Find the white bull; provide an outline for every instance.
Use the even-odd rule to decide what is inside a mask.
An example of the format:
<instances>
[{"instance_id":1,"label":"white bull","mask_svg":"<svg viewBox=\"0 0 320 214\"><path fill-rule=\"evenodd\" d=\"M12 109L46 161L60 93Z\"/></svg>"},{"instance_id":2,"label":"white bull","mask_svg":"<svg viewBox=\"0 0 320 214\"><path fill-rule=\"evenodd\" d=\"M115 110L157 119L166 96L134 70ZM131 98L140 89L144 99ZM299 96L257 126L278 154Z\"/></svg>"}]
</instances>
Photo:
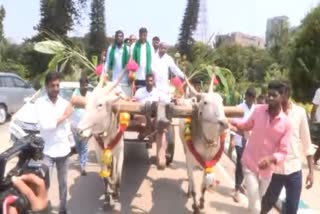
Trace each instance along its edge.
<instances>
[{"instance_id":1,"label":"white bull","mask_svg":"<svg viewBox=\"0 0 320 214\"><path fill-rule=\"evenodd\" d=\"M197 99L193 98L182 103L185 105L192 105L197 109L192 116L191 123L191 131L188 138L186 131L187 126L185 120L181 120L180 128L179 133L180 131L181 142L183 143L186 156L187 173L189 181L188 196L193 198L193 207L194 213L199 213L204 207L204 195L206 190L213 187L214 175L212 171L206 170L204 165L199 163L199 157L203 161L212 161L216 156L221 146L220 141L220 136L228 126L224 110L223 101L222 97L217 93L213 92L213 85L210 86L208 93L199 93L186 81L193 94L196 94ZM204 170L201 187L201 193L200 204L199 206L196 199L195 182L193 174L193 169L197 166L203 168ZM192 143L197 155L192 150L188 143ZM198 156L198 159L195 157Z\"/></svg>"},{"instance_id":2,"label":"white bull","mask_svg":"<svg viewBox=\"0 0 320 214\"><path fill-rule=\"evenodd\" d=\"M105 87L103 87L103 83L100 82L89 97L85 102L85 113L79 125L79 130L82 135L87 137L94 136L96 141L96 155L101 167L101 176L104 177L105 187L106 204L107 206L111 205L111 199L118 199L120 186L124 155L124 143L122 135L117 144L111 149L112 155L105 152L105 148L115 139L119 129L118 114L112 111L112 104L121 98L118 94L122 92L117 87L118 83L121 79L123 74L116 83L110 83ZM108 158L112 160L112 167L108 167L113 171L108 171L112 174L110 176L103 173L108 172L106 163L102 161L104 158Z\"/></svg>"}]
</instances>

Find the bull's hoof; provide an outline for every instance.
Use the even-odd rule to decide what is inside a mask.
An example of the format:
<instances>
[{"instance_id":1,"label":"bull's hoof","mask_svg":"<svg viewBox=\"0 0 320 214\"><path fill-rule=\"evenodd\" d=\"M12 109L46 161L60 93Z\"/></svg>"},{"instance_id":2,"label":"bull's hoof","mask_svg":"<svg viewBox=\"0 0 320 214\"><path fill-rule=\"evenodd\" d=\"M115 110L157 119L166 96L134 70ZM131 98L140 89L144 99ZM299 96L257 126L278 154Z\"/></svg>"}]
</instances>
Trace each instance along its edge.
<instances>
[{"instance_id":1,"label":"bull's hoof","mask_svg":"<svg viewBox=\"0 0 320 214\"><path fill-rule=\"evenodd\" d=\"M204 198L200 198L200 202L199 207L202 211L204 208Z\"/></svg>"},{"instance_id":2,"label":"bull's hoof","mask_svg":"<svg viewBox=\"0 0 320 214\"><path fill-rule=\"evenodd\" d=\"M166 161L162 158L158 158L157 165L157 169L160 170L165 170L166 166Z\"/></svg>"},{"instance_id":3,"label":"bull's hoof","mask_svg":"<svg viewBox=\"0 0 320 214\"><path fill-rule=\"evenodd\" d=\"M193 211L193 213L196 214L200 214L200 210L198 206L194 204L192 205Z\"/></svg>"},{"instance_id":4,"label":"bull's hoof","mask_svg":"<svg viewBox=\"0 0 320 214\"><path fill-rule=\"evenodd\" d=\"M166 167L165 164L158 164L157 167L157 169L162 171L165 170Z\"/></svg>"},{"instance_id":5,"label":"bull's hoof","mask_svg":"<svg viewBox=\"0 0 320 214\"><path fill-rule=\"evenodd\" d=\"M105 196L105 200L104 203L103 208L105 212L109 212L113 210L114 206L114 203L110 194L109 194Z\"/></svg>"}]
</instances>

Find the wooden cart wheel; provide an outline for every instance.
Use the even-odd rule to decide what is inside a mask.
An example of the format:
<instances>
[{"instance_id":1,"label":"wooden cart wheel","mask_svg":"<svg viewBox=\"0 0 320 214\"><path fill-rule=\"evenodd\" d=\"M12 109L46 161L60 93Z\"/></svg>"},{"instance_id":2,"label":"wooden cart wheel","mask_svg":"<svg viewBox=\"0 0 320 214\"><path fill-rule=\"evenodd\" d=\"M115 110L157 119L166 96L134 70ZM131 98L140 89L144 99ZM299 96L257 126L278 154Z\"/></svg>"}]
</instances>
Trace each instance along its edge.
<instances>
[{"instance_id":1,"label":"wooden cart wheel","mask_svg":"<svg viewBox=\"0 0 320 214\"><path fill-rule=\"evenodd\" d=\"M166 164L167 166L171 164L173 162L175 146L175 127L174 125L170 125L166 134L166 137L168 144L166 152Z\"/></svg>"}]
</instances>

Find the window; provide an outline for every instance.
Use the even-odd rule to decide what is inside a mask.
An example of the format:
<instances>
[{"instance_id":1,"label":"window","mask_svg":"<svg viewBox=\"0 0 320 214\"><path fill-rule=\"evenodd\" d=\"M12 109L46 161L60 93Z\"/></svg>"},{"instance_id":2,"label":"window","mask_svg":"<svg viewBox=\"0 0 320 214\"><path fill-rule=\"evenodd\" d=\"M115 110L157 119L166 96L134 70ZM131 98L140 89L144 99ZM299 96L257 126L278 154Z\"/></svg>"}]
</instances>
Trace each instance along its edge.
<instances>
[{"instance_id":1,"label":"window","mask_svg":"<svg viewBox=\"0 0 320 214\"><path fill-rule=\"evenodd\" d=\"M25 85L25 82L20 79L16 78L13 78L13 80L16 88L17 87L25 87L26 83Z\"/></svg>"},{"instance_id":2,"label":"window","mask_svg":"<svg viewBox=\"0 0 320 214\"><path fill-rule=\"evenodd\" d=\"M12 77L6 76L1 76L0 79L0 87L15 87L15 85Z\"/></svg>"}]
</instances>

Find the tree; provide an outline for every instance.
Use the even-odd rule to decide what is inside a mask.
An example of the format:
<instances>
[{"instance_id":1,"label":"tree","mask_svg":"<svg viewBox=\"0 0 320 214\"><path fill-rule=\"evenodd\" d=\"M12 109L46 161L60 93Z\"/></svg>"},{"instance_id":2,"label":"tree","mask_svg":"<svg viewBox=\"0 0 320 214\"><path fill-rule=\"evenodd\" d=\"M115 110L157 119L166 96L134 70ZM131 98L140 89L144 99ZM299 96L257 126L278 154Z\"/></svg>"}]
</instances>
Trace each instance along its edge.
<instances>
[{"instance_id":1,"label":"tree","mask_svg":"<svg viewBox=\"0 0 320 214\"><path fill-rule=\"evenodd\" d=\"M5 10L3 6L1 6L0 9L0 40L1 42L4 38L4 30L3 23L5 16Z\"/></svg>"},{"instance_id":2,"label":"tree","mask_svg":"<svg viewBox=\"0 0 320 214\"><path fill-rule=\"evenodd\" d=\"M42 31L49 31L54 33L60 36L66 36L69 31L72 30L73 24L74 26L75 21L79 20L81 13L80 7L84 7L87 0L40 0L40 16L41 16L39 25L35 28L39 31L39 35L34 40L41 40L44 36Z\"/></svg>"},{"instance_id":3,"label":"tree","mask_svg":"<svg viewBox=\"0 0 320 214\"><path fill-rule=\"evenodd\" d=\"M320 15L320 5L311 11L302 21L302 23L295 35L294 41L292 45L293 46L292 55L290 63L290 70L289 75L291 80L293 91L294 98L298 101L305 102L309 102L311 101L315 91L320 85L320 27L319 23Z\"/></svg>"},{"instance_id":4,"label":"tree","mask_svg":"<svg viewBox=\"0 0 320 214\"><path fill-rule=\"evenodd\" d=\"M215 63L219 66L227 68L231 70L237 82L242 81L261 82L264 78L265 72L268 68L274 61L270 55L269 52L263 49L259 49L252 47L245 47L238 45L232 45L222 44L216 49L215 54Z\"/></svg>"},{"instance_id":5,"label":"tree","mask_svg":"<svg viewBox=\"0 0 320 214\"><path fill-rule=\"evenodd\" d=\"M193 34L196 29L198 21L198 17L200 5L200 0L188 0L187 4L182 23L180 30L179 39L179 50L182 55L186 55L189 59L191 55L191 51L193 43L194 43Z\"/></svg>"},{"instance_id":6,"label":"tree","mask_svg":"<svg viewBox=\"0 0 320 214\"><path fill-rule=\"evenodd\" d=\"M93 0L91 6L91 15L90 13L91 21L89 37L89 54L92 55L100 55L101 51L106 48L107 44L106 33L105 14L105 1L103 0Z\"/></svg>"}]
</instances>

